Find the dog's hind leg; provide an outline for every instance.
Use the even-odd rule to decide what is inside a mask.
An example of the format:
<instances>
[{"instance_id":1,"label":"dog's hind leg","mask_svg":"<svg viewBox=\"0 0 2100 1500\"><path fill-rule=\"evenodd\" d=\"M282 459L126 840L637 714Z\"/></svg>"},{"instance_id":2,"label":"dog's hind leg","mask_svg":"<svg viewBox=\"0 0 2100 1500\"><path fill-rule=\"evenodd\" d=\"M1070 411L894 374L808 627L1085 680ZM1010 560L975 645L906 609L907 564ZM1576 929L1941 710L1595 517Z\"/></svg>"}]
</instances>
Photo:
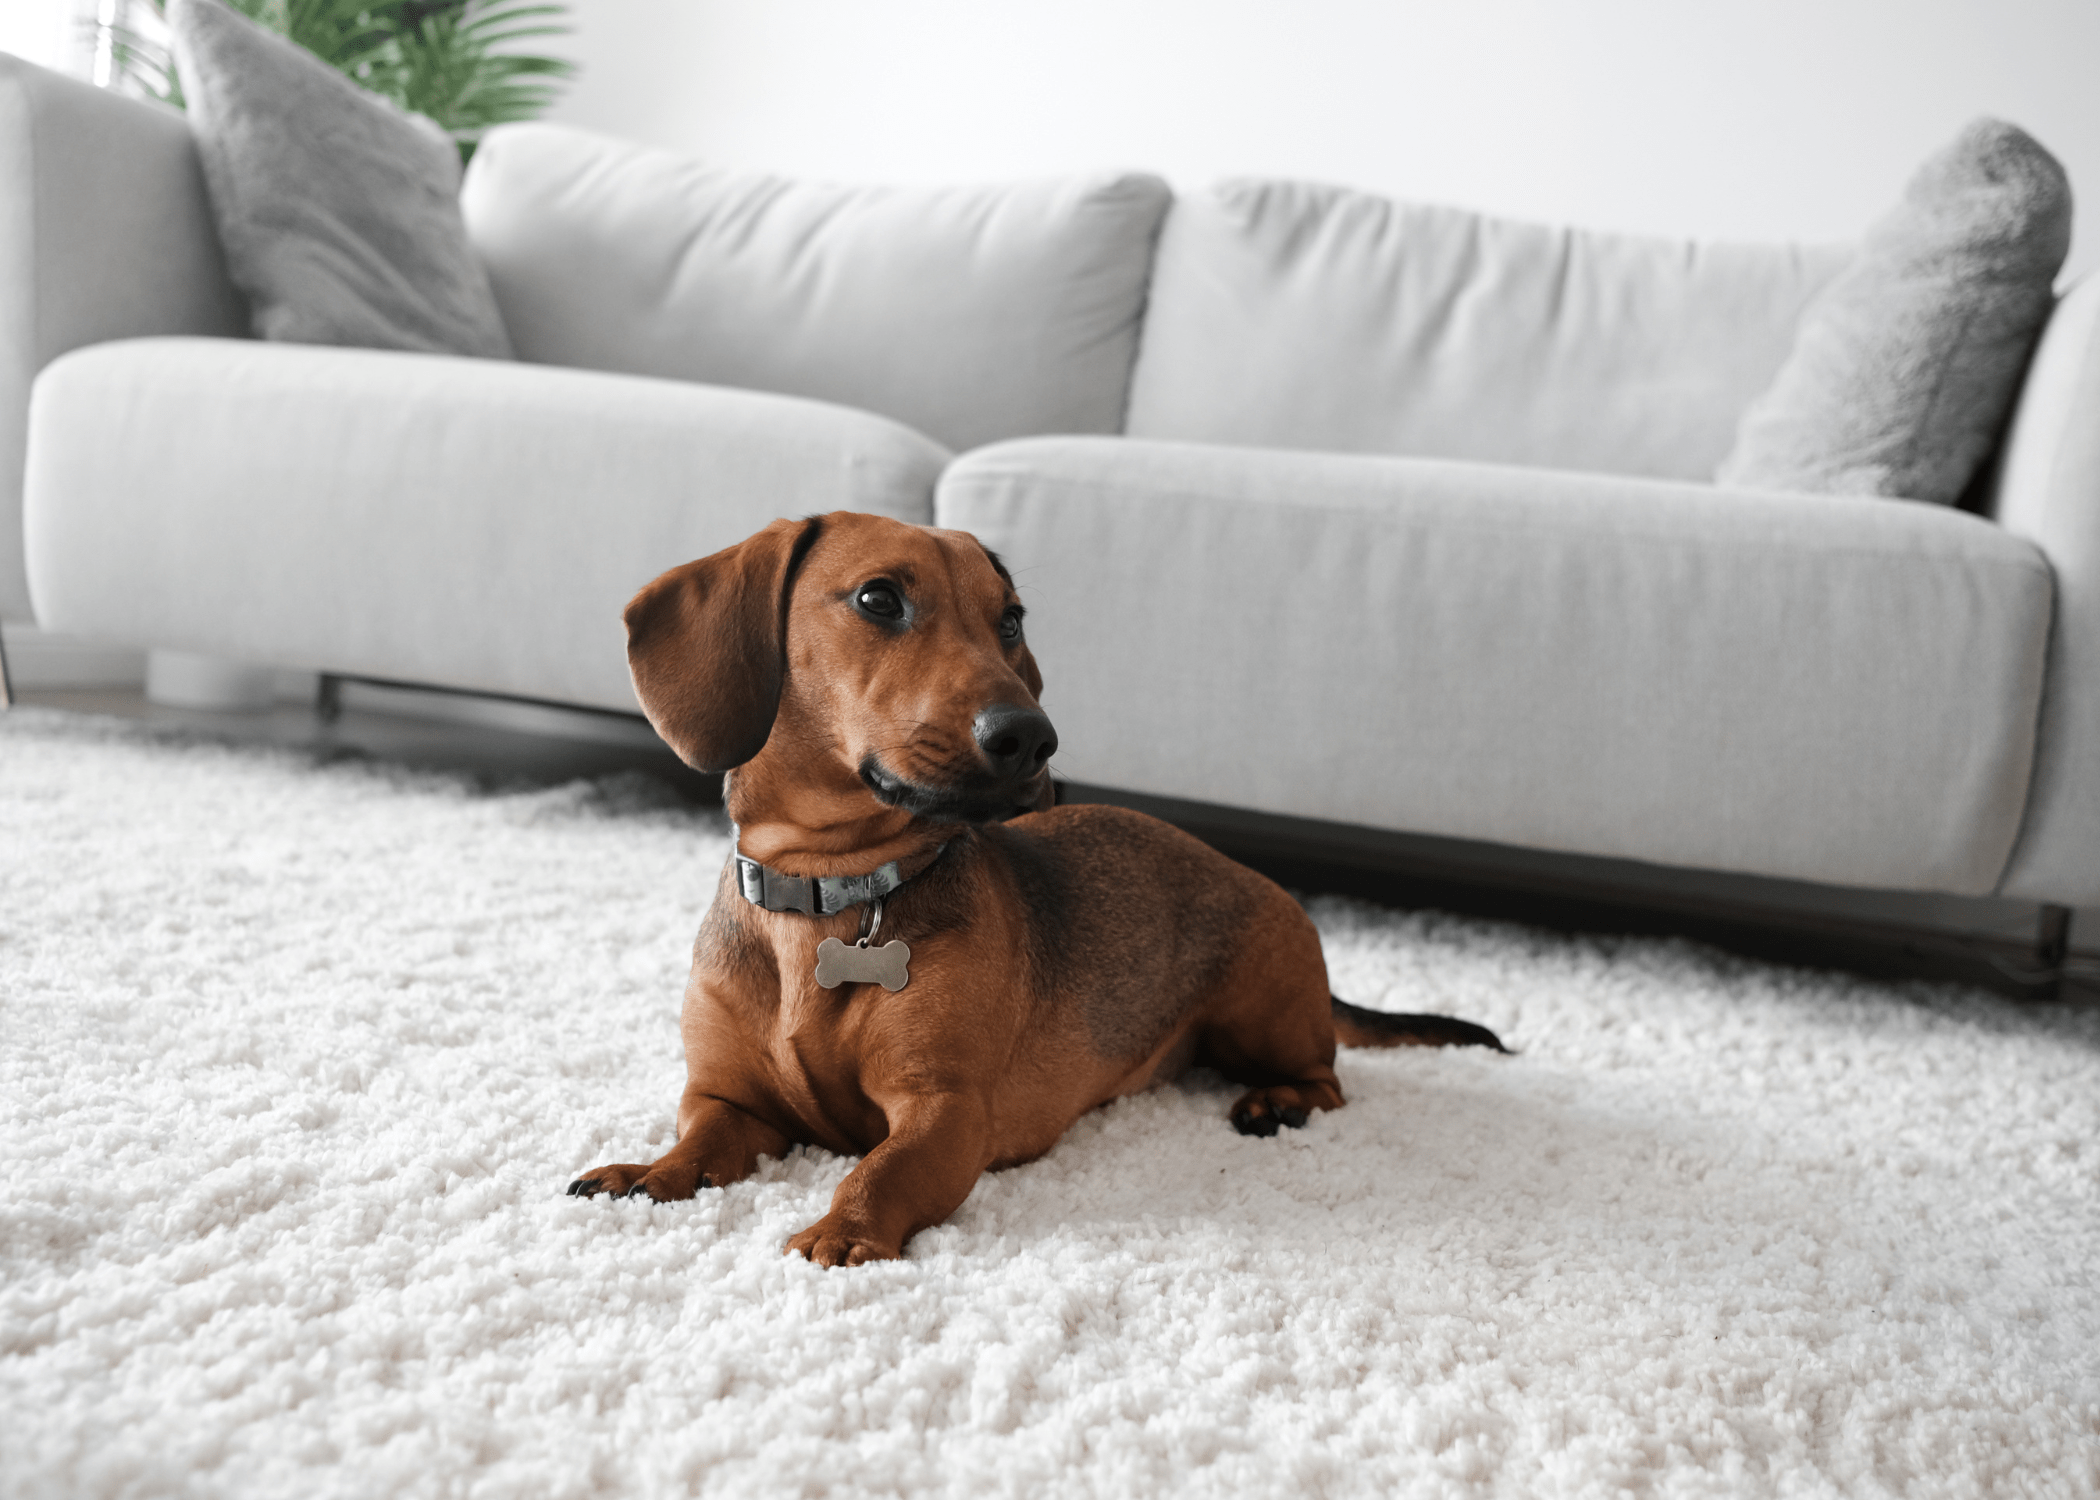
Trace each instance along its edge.
<instances>
[{"instance_id":1,"label":"dog's hind leg","mask_svg":"<svg viewBox=\"0 0 2100 1500\"><path fill-rule=\"evenodd\" d=\"M1346 1103L1333 1069L1335 1039L1325 967L1317 931L1294 902L1278 890L1275 903L1241 931L1236 946L1239 956L1222 980L1198 1023L1195 1061L1250 1087L1232 1106L1229 1119L1241 1134L1272 1136L1283 1126L1301 1127L1314 1109L1338 1109Z\"/></svg>"},{"instance_id":2,"label":"dog's hind leg","mask_svg":"<svg viewBox=\"0 0 2100 1500\"><path fill-rule=\"evenodd\" d=\"M1273 1044L1281 1038L1262 1037L1250 1049L1245 1036L1212 1034L1197 1056L1236 1082L1253 1085L1233 1103L1228 1115L1235 1129L1244 1135L1274 1136L1281 1127L1303 1126L1314 1109L1340 1109L1346 1102L1330 1062L1320 1060L1314 1047L1297 1045L1298 1037L1282 1048Z\"/></svg>"},{"instance_id":3,"label":"dog's hind leg","mask_svg":"<svg viewBox=\"0 0 2100 1500\"><path fill-rule=\"evenodd\" d=\"M782 1156L788 1145L787 1137L780 1131L722 1099L688 1092L679 1109L680 1136L671 1150L651 1164L611 1164L589 1169L568 1186L570 1196L646 1197L662 1202L691 1199L700 1188L725 1186L751 1174L761 1156Z\"/></svg>"}]
</instances>

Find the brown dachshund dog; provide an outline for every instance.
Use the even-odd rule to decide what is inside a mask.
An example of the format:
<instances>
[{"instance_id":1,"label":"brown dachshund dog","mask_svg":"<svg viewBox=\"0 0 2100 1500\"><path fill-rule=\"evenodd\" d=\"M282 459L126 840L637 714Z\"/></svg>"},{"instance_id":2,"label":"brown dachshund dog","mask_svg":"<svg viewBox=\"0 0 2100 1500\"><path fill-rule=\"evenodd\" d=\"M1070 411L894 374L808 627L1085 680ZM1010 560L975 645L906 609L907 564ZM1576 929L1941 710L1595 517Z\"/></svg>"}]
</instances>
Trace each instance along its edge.
<instances>
[{"instance_id":1,"label":"brown dachshund dog","mask_svg":"<svg viewBox=\"0 0 2100 1500\"><path fill-rule=\"evenodd\" d=\"M742 544L665 573L625 610L633 682L652 724L689 764L728 773L723 794L739 840L696 941L680 1026L688 1071L673 1148L654 1163L596 1166L568 1190L677 1200L740 1180L797 1141L861 1158L821 1217L786 1246L828 1266L896 1257L912 1234L951 1215L983 1172L1041 1157L1083 1112L1200 1064L1247 1086L1229 1113L1240 1132L1265 1136L1345 1103L1332 1067L1336 1045L1501 1044L1467 1022L1364 1012L1331 998L1317 929L1283 889L1161 821L1111 806L1053 806L1048 763L1057 745L1007 569L971 535L845 513L773 524Z\"/></svg>"}]
</instances>

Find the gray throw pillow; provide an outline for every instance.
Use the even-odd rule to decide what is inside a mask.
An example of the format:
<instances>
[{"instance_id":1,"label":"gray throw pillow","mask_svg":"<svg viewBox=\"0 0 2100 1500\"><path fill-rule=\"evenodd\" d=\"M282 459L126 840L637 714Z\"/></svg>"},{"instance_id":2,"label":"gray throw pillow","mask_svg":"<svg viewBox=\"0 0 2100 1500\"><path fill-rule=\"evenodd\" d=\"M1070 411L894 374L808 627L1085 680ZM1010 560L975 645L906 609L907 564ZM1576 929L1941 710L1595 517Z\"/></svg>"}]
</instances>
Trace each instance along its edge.
<instances>
[{"instance_id":1,"label":"gray throw pillow","mask_svg":"<svg viewBox=\"0 0 2100 1500\"><path fill-rule=\"evenodd\" d=\"M2053 282L2068 249L2071 216L2070 185L2056 159L2021 129L2000 121L1979 118L1917 172L1900 204L1867 232L1857 257L1806 310L1791 354L1768 390L1751 405L1715 478L1728 486L1898 497L1942 503L1956 502L1995 443L2020 384L2032 348L2053 307Z\"/></svg>"},{"instance_id":2,"label":"gray throw pillow","mask_svg":"<svg viewBox=\"0 0 2100 1500\"><path fill-rule=\"evenodd\" d=\"M169 0L166 13L230 278L250 301L253 329L262 339L509 358L512 351L485 271L469 245L458 205L461 166L455 146L432 121L401 111L290 42L259 27L218 0Z\"/></svg>"}]
</instances>

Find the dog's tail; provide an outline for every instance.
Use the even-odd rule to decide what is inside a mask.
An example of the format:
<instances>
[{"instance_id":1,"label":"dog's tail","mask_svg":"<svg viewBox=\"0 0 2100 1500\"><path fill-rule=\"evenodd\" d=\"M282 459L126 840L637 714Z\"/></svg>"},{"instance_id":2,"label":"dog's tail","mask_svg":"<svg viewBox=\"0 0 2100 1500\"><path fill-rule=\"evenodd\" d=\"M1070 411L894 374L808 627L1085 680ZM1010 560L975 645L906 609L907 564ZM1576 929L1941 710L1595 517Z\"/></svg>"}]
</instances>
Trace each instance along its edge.
<instances>
[{"instance_id":1,"label":"dog's tail","mask_svg":"<svg viewBox=\"0 0 2100 1500\"><path fill-rule=\"evenodd\" d=\"M1390 1013L1360 1008L1331 995L1332 1010L1337 1040L1345 1046L1386 1048L1402 1046L1483 1046L1505 1054L1508 1050L1491 1030L1473 1023L1440 1015Z\"/></svg>"}]
</instances>

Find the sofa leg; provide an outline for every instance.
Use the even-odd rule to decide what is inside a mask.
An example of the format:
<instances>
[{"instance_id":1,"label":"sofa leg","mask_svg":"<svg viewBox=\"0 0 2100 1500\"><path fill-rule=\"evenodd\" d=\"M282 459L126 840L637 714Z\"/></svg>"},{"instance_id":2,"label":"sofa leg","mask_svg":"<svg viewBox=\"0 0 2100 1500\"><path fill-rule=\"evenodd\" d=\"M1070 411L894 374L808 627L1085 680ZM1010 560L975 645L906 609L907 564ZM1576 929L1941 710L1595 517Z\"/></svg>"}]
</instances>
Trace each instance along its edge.
<instances>
[{"instance_id":1,"label":"sofa leg","mask_svg":"<svg viewBox=\"0 0 2100 1500\"><path fill-rule=\"evenodd\" d=\"M2073 912L2069 907L2045 904L2038 908L2033 946L2025 961L2015 962L1996 954L1984 954L1986 962L2000 974L2020 986L2023 999L2041 1001L2058 1000L2069 962L2069 938Z\"/></svg>"},{"instance_id":2,"label":"sofa leg","mask_svg":"<svg viewBox=\"0 0 2100 1500\"><path fill-rule=\"evenodd\" d=\"M14 705L14 693L6 653L4 632L0 632L0 712L9 709Z\"/></svg>"},{"instance_id":3,"label":"sofa leg","mask_svg":"<svg viewBox=\"0 0 2100 1500\"><path fill-rule=\"evenodd\" d=\"M2047 976L2040 998L2055 999L2059 994L2062 975L2068 959L2072 909L2061 905L2043 905L2039 912L2036 939L2036 958L2039 966Z\"/></svg>"},{"instance_id":4,"label":"sofa leg","mask_svg":"<svg viewBox=\"0 0 2100 1500\"><path fill-rule=\"evenodd\" d=\"M342 680L340 676L328 673L318 674L314 707L317 719L324 724L332 724L339 719L341 712L341 696Z\"/></svg>"}]
</instances>

